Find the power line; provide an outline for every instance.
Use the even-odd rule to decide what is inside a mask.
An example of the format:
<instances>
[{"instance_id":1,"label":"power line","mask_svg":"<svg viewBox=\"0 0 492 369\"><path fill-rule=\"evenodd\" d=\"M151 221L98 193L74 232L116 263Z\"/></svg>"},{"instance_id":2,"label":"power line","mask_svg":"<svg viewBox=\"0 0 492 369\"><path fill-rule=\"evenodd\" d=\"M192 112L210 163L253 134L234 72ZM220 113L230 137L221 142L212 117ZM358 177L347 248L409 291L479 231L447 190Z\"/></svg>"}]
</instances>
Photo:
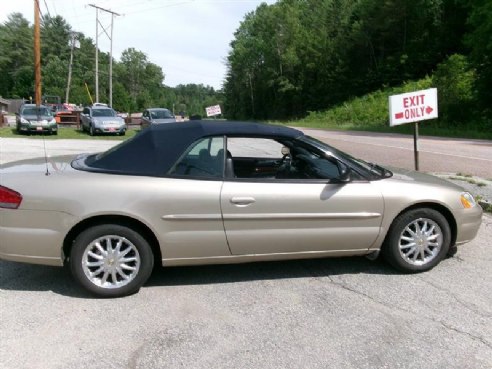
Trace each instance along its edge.
<instances>
[{"instance_id":1,"label":"power line","mask_svg":"<svg viewBox=\"0 0 492 369\"><path fill-rule=\"evenodd\" d=\"M48 14L49 18L52 18L47 4L46 0L44 0L44 5L45 3L46 10Z\"/></svg>"}]
</instances>

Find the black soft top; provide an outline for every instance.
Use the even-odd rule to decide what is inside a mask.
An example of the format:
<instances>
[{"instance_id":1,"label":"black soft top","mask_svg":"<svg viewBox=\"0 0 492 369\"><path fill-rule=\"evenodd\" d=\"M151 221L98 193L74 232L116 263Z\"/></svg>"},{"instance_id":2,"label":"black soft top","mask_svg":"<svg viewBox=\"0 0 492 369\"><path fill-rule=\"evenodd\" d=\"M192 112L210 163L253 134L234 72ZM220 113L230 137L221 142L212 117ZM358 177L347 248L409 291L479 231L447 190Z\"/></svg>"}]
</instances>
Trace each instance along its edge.
<instances>
[{"instance_id":1,"label":"black soft top","mask_svg":"<svg viewBox=\"0 0 492 369\"><path fill-rule=\"evenodd\" d=\"M212 136L247 137L258 137L286 139L294 139L303 135L301 131L287 127L260 123L221 121L193 121L182 123L172 123L153 125L127 140L103 153L77 159L71 164L75 169L108 173L137 175L164 176L189 146L200 138Z\"/></svg>"}]
</instances>

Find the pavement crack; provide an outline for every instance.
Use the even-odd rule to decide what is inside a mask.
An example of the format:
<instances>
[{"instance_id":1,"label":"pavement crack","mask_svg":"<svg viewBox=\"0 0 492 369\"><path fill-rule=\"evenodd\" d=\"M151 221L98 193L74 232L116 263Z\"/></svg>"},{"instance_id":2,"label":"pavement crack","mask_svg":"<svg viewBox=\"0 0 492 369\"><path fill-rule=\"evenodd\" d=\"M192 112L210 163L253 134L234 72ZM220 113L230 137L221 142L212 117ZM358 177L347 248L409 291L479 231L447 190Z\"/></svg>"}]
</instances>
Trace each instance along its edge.
<instances>
[{"instance_id":1,"label":"pavement crack","mask_svg":"<svg viewBox=\"0 0 492 369\"><path fill-rule=\"evenodd\" d=\"M436 320L432 319L434 322L439 323L445 328L448 330L453 331L460 334L468 336L469 338L473 340L478 341L489 348L492 349L492 344L490 343L482 337L466 332L443 322L444 321Z\"/></svg>"},{"instance_id":2,"label":"pavement crack","mask_svg":"<svg viewBox=\"0 0 492 369\"><path fill-rule=\"evenodd\" d=\"M452 297L458 304L465 308L482 317L487 318L491 318L492 314L485 312L481 311L478 307L467 303L458 298L454 293L449 290L438 285L419 276L416 276L418 279L439 291L444 293L448 296Z\"/></svg>"},{"instance_id":3,"label":"pavement crack","mask_svg":"<svg viewBox=\"0 0 492 369\"><path fill-rule=\"evenodd\" d=\"M334 285L350 292L366 298L372 301L377 304L390 309L399 311L406 314L411 314L438 324L448 331L452 331L456 333L464 335L475 341L477 341L491 349L492 349L492 344L484 338L462 330L458 328L454 327L447 323L439 319L431 317L423 317L417 314L413 311L403 308L399 306L383 302L363 292L357 290L349 286L342 281L336 281L330 276L326 276L330 281ZM320 276L316 276L317 279L321 280Z\"/></svg>"}]
</instances>

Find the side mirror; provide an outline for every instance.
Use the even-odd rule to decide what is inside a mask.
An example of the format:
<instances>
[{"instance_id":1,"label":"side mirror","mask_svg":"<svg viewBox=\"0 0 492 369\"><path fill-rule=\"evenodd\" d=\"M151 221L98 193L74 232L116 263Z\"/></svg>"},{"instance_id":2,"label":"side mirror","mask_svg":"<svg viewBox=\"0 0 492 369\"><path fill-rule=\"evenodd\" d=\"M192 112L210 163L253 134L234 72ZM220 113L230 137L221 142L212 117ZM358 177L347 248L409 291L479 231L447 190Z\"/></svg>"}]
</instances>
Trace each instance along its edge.
<instances>
[{"instance_id":1,"label":"side mirror","mask_svg":"<svg viewBox=\"0 0 492 369\"><path fill-rule=\"evenodd\" d=\"M337 180L340 183L348 183L351 181L352 177L352 175L351 168L342 163L339 162L339 170L340 174Z\"/></svg>"}]
</instances>

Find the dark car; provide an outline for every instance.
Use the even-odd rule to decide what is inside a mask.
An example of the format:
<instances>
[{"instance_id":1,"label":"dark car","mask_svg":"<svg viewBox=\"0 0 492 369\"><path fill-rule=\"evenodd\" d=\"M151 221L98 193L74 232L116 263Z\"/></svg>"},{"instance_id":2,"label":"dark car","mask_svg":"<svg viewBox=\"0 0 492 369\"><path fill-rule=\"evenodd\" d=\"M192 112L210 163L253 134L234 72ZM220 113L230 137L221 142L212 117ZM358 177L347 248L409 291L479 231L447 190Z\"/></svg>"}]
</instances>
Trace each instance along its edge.
<instances>
[{"instance_id":1,"label":"dark car","mask_svg":"<svg viewBox=\"0 0 492 369\"><path fill-rule=\"evenodd\" d=\"M58 130L57 123L49 107L43 105L37 106L34 104L23 104L16 116L16 128L18 133L26 133L28 134L36 132L42 133L57 134Z\"/></svg>"},{"instance_id":2,"label":"dark car","mask_svg":"<svg viewBox=\"0 0 492 369\"><path fill-rule=\"evenodd\" d=\"M163 108L151 108L145 110L142 115L141 124L142 128L144 128L154 124L173 123L177 121L175 117L170 110Z\"/></svg>"}]
</instances>

